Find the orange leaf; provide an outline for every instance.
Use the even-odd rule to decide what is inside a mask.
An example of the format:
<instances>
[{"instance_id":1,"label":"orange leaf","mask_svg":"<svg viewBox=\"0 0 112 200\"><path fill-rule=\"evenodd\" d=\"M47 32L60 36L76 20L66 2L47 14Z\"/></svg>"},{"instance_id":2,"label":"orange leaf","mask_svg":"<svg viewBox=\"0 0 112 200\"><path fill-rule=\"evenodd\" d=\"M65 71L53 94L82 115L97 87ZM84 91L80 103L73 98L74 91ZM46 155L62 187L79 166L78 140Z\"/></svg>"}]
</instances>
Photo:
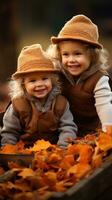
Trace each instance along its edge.
<instances>
[{"instance_id":1,"label":"orange leaf","mask_svg":"<svg viewBox=\"0 0 112 200\"><path fill-rule=\"evenodd\" d=\"M112 137L109 135L105 133L101 133L96 141L96 144L100 150L105 151L109 151L107 150L112 149Z\"/></svg>"},{"instance_id":2,"label":"orange leaf","mask_svg":"<svg viewBox=\"0 0 112 200\"><path fill-rule=\"evenodd\" d=\"M49 147L53 145L48 141L46 141L42 139L43 140L37 140L39 141L35 142L34 146L30 148L30 151L34 152L39 151L43 149L47 149Z\"/></svg>"},{"instance_id":3,"label":"orange leaf","mask_svg":"<svg viewBox=\"0 0 112 200\"><path fill-rule=\"evenodd\" d=\"M68 169L69 168L75 164L74 155L72 154L68 155L66 155L62 160L60 164L60 167L64 169Z\"/></svg>"},{"instance_id":4,"label":"orange leaf","mask_svg":"<svg viewBox=\"0 0 112 200\"><path fill-rule=\"evenodd\" d=\"M15 145L8 144L6 145L2 147L1 146L1 151L0 152L3 153L7 153L5 154L10 153L16 153L17 151L17 146Z\"/></svg>"},{"instance_id":5,"label":"orange leaf","mask_svg":"<svg viewBox=\"0 0 112 200\"><path fill-rule=\"evenodd\" d=\"M96 168L100 167L103 161L102 160L102 155L100 154L93 156L91 166L92 164L92 168L96 169Z\"/></svg>"},{"instance_id":6,"label":"orange leaf","mask_svg":"<svg viewBox=\"0 0 112 200\"><path fill-rule=\"evenodd\" d=\"M92 167L88 164L84 163L79 163L75 165L68 169L67 174L68 176L73 173L74 174L75 174L78 179L82 178L83 177L88 173L90 172L91 168Z\"/></svg>"},{"instance_id":7,"label":"orange leaf","mask_svg":"<svg viewBox=\"0 0 112 200\"><path fill-rule=\"evenodd\" d=\"M23 168L25 169L20 170L22 171L17 175L20 176L23 178L30 177L30 176L34 176L35 174L35 172L30 168Z\"/></svg>"}]
</instances>

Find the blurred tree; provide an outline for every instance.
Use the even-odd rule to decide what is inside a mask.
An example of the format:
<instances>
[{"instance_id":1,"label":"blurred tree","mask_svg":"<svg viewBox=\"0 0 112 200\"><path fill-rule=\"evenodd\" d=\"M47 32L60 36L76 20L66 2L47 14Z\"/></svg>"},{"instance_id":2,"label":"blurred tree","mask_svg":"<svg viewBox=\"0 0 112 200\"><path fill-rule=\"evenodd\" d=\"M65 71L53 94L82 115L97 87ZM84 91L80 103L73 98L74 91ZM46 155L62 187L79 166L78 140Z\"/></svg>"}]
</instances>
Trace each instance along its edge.
<instances>
[{"instance_id":1,"label":"blurred tree","mask_svg":"<svg viewBox=\"0 0 112 200\"><path fill-rule=\"evenodd\" d=\"M0 3L0 26L1 24L0 31L0 80L1 82L7 80L14 70L16 66L16 62L17 56L16 57L17 49L17 25L16 12L17 0L1 0Z\"/></svg>"}]
</instances>

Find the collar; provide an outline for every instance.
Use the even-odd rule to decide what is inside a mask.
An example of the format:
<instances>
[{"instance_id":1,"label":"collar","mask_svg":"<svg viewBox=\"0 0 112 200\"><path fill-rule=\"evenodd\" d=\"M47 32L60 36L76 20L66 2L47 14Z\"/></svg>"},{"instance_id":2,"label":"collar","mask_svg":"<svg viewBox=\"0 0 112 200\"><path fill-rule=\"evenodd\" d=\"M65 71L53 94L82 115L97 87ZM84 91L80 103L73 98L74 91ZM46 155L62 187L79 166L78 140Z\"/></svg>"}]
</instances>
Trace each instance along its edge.
<instances>
[{"instance_id":1,"label":"collar","mask_svg":"<svg viewBox=\"0 0 112 200\"><path fill-rule=\"evenodd\" d=\"M77 84L83 81L88 78L88 77L92 75L98 71L99 71L99 69L98 65L93 65L90 67L84 72L79 76L78 77L72 76L72 75L67 72L69 71L66 71L63 67L62 72L70 83L71 83L71 85Z\"/></svg>"},{"instance_id":2,"label":"collar","mask_svg":"<svg viewBox=\"0 0 112 200\"><path fill-rule=\"evenodd\" d=\"M32 102L34 105L35 103L35 105L39 111L44 112L48 111L51 107L53 101L56 97L58 95L61 93L60 87L58 86L54 86L52 90L49 94L44 105L40 102L38 98L32 97L27 94L28 93L25 94L26 98Z\"/></svg>"}]
</instances>

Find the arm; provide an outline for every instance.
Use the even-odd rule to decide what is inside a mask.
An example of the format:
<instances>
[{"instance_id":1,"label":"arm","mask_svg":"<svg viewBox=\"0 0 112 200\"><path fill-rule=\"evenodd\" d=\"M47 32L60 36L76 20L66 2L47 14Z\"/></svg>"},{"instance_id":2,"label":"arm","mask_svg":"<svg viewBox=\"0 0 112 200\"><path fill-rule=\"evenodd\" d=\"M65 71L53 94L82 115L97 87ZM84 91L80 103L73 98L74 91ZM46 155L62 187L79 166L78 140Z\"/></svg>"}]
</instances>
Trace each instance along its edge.
<instances>
[{"instance_id":1,"label":"arm","mask_svg":"<svg viewBox=\"0 0 112 200\"><path fill-rule=\"evenodd\" d=\"M95 89L94 90L95 103L96 109L102 125L102 129L105 133L106 131L110 134L112 134L112 94L111 89L108 82L109 81L109 77L108 76L104 76L101 78L100 79L96 85Z\"/></svg>"},{"instance_id":2,"label":"arm","mask_svg":"<svg viewBox=\"0 0 112 200\"><path fill-rule=\"evenodd\" d=\"M12 104L11 104L6 111L3 118L3 127L1 131L1 135L2 139L1 140L1 144L2 146L8 144L16 144L20 136L20 133L19 133L21 129L21 127L19 119L17 116L17 112L16 114L12 106Z\"/></svg>"},{"instance_id":3,"label":"arm","mask_svg":"<svg viewBox=\"0 0 112 200\"><path fill-rule=\"evenodd\" d=\"M73 122L73 118L72 114L69 109L69 104L68 101L64 112L60 120L59 133L60 131L59 139L57 144L61 146L67 146L68 142L67 144L67 139L74 139L76 138L77 128L76 124Z\"/></svg>"}]
</instances>

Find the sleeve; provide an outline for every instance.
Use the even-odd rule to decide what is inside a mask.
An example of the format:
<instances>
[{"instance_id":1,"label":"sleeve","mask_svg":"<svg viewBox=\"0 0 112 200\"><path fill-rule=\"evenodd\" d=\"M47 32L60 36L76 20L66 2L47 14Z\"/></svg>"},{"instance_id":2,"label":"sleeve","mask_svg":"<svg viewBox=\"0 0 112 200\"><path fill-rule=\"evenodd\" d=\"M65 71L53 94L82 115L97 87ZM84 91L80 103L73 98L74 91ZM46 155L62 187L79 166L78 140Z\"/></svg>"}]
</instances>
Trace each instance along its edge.
<instances>
[{"instance_id":1,"label":"sleeve","mask_svg":"<svg viewBox=\"0 0 112 200\"><path fill-rule=\"evenodd\" d=\"M60 146L67 146L68 144L67 139L74 139L76 138L77 130L77 126L73 121L73 116L69 108L69 104L68 101L64 112L60 120L59 133L60 131L59 139L57 144Z\"/></svg>"},{"instance_id":2,"label":"sleeve","mask_svg":"<svg viewBox=\"0 0 112 200\"><path fill-rule=\"evenodd\" d=\"M100 79L96 85L96 86L94 90L95 103L96 109L102 125L102 129L105 133L106 129L106 126L111 125L112 127L112 93L109 83L109 78L108 76L104 76L101 78Z\"/></svg>"},{"instance_id":3,"label":"sleeve","mask_svg":"<svg viewBox=\"0 0 112 200\"><path fill-rule=\"evenodd\" d=\"M16 144L20 136L21 127L19 119L16 112L14 110L12 104L11 104L6 111L3 118L3 128L1 130L1 146L3 146L7 144Z\"/></svg>"}]
</instances>

